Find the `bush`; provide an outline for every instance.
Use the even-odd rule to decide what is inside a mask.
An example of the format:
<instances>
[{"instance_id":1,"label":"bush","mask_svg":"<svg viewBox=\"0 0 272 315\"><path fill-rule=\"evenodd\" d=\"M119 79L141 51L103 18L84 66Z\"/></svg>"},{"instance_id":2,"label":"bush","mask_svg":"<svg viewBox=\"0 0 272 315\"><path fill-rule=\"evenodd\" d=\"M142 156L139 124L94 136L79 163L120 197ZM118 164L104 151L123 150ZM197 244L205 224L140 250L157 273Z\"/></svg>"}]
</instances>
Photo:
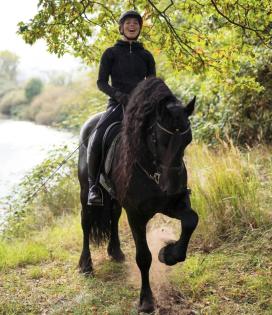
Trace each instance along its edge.
<instances>
[{"instance_id":1,"label":"bush","mask_svg":"<svg viewBox=\"0 0 272 315\"><path fill-rule=\"evenodd\" d=\"M40 124L51 125L55 122L58 121L58 117L60 112L63 105L68 99L72 97L74 91L66 87L56 87L48 86L41 94L35 97L35 98L31 103L29 109L25 113L25 118L32 120Z\"/></svg>"},{"instance_id":2,"label":"bush","mask_svg":"<svg viewBox=\"0 0 272 315\"><path fill-rule=\"evenodd\" d=\"M8 237L26 237L31 231L43 229L46 226L54 224L54 218L73 213L79 213L79 187L77 177L76 161L77 157L76 153L73 157L66 161L67 156L70 152L67 147L62 147L51 152L46 160L35 168L27 175L16 189L16 193L13 193L7 198L6 205L9 209L9 215L4 233ZM58 172L54 173L62 163L63 165Z\"/></svg>"},{"instance_id":3,"label":"bush","mask_svg":"<svg viewBox=\"0 0 272 315\"><path fill-rule=\"evenodd\" d=\"M199 74L183 71L173 76L174 70L170 69L164 73L171 73L171 77L167 77L167 82L175 92L177 96L185 102L191 97L195 95L197 97L195 114L192 117L192 122L194 138L207 143L214 144L219 143L221 139L227 142L230 138L235 144L244 146L248 145L252 146L258 142L272 143L272 89L272 69L271 65L272 57L271 51L256 48L253 55L242 55L235 61L225 62L225 67L219 74L217 69L209 66L204 73Z\"/></svg>"},{"instance_id":4,"label":"bush","mask_svg":"<svg viewBox=\"0 0 272 315\"><path fill-rule=\"evenodd\" d=\"M37 78L33 78L26 84L25 91L25 95L29 103L30 102L31 102L35 96L39 95L41 92L43 88L43 84L41 80Z\"/></svg>"},{"instance_id":5,"label":"bush","mask_svg":"<svg viewBox=\"0 0 272 315\"><path fill-rule=\"evenodd\" d=\"M59 126L71 130L78 130L85 121L92 114L105 109L107 105L106 97L97 89L95 80L91 78L92 79L78 81L68 86L52 86L50 85L45 88L43 92L34 99L23 115L25 119L32 120L40 124Z\"/></svg>"},{"instance_id":6,"label":"bush","mask_svg":"<svg viewBox=\"0 0 272 315\"><path fill-rule=\"evenodd\" d=\"M1 98L0 103L0 111L2 114L9 115L13 115L11 114L16 113L19 111L16 109L22 105L26 105L27 101L24 94L24 90L20 89L16 89L18 90L13 90L9 92L8 92Z\"/></svg>"}]
</instances>

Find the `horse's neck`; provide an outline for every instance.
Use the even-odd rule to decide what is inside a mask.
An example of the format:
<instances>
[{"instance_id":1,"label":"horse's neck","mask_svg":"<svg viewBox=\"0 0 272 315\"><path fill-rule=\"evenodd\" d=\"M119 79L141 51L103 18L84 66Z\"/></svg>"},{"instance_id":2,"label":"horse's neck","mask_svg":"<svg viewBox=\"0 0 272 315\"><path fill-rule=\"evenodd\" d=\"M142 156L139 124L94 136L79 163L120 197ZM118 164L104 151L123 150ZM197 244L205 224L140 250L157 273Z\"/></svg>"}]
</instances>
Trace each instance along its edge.
<instances>
[{"instance_id":1,"label":"horse's neck","mask_svg":"<svg viewBox=\"0 0 272 315\"><path fill-rule=\"evenodd\" d=\"M138 157L136 157L136 161L144 167L155 171L155 166L156 162L152 154L148 149L146 145L144 145L139 151L140 153Z\"/></svg>"}]
</instances>

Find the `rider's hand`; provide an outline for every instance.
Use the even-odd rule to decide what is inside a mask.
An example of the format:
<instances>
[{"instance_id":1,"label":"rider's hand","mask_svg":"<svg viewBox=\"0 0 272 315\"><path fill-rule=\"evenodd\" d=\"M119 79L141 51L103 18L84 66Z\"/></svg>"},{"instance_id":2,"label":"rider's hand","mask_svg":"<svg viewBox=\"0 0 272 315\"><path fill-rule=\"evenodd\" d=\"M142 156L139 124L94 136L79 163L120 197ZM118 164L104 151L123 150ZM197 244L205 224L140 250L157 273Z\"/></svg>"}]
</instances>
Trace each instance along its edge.
<instances>
[{"instance_id":1,"label":"rider's hand","mask_svg":"<svg viewBox=\"0 0 272 315\"><path fill-rule=\"evenodd\" d=\"M116 92L114 96L114 97L118 103L122 105L122 106L126 106L129 100L129 95L125 93L119 92L121 91L116 91Z\"/></svg>"}]
</instances>

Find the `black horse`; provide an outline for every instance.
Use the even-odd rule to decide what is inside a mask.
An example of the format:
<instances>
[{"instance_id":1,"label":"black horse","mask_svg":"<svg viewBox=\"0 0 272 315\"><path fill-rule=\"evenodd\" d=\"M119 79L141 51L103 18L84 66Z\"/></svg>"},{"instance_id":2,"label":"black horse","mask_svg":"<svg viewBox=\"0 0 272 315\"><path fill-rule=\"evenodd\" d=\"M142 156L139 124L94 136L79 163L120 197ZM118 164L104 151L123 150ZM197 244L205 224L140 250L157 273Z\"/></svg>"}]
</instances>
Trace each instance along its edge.
<instances>
[{"instance_id":1,"label":"black horse","mask_svg":"<svg viewBox=\"0 0 272 315\"><path fill-rule=\"evenodd\" d=\"M136 261L141 273L141 287L139 307L139 311L151 313L154 309L154 301L149 281L149 274L152 258L146 239L146 226L149 220L157 213L161 213L181 221L182 232L180 237L176 242L168 243L159 251L159 260L169 266L185 260L187 248L190 238L198 222L198 216L191 208L189 192L187 188L187 173L183 160L184 150L192 139L190 123L188 118L194 110L195 98L186 107L181 104L162 80L158 78L150 78L140 83L135 89L125 110L119 141L117 145L112 165L112 170L108 176L116 193L112 197L103 187L104 199L104 207L87 206L88 184L86 158L86 143L80 147L79 160L79 178L81 189L83 248L79 263L80 271L84 273L92 273L93 269L89 246L89 239L99 244L108 239L108 254L116 261L124 261L124 255L120 247L118 232L118 222L121 212L121 205L125 208L135 243L136 247ZM85 123L81 133L81 141L85 141L94 129L101 115L100 113Z\"/></svg>"}]
</instances>

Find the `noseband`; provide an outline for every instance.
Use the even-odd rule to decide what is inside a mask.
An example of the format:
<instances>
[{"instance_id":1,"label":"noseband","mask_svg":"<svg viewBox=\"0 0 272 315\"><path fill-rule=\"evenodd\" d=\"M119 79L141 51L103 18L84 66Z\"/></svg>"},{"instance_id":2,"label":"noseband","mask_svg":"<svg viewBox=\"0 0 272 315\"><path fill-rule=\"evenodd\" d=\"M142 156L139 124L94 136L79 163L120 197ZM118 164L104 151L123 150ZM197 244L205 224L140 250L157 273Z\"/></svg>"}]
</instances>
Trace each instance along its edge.
<instances>
[{"instance_id":1,"label":"noseband","mask_svg":"<svg viewBox=\"0 0 272 315\"><path fill-rule=\"evenodd\" d=\"M188 126L188 127L185 131L181 132L177 128L174 132L164 127L156 120L154 124L153 124L147 129L151 129L152 131L151 135L152 139L152 143L153 143L155 148L154 152L152 152L153 159L152 163L155 167L155 171L153 174L143 167L140 162L136 161L141 170L151 179L158 185L159 185L160 178L162 173L162 169L166 168L169 170L178 170L184 167L184 165L183 160L181 166L177 167L171 166L162 165L164 164L158 162L157 145L158 140L157 139L156 129L154 127L156 126L161 130L166 133L171 137L176 135L181 136L185 136L191 129L190 122Z\"/></svg>"}]
</instances>

